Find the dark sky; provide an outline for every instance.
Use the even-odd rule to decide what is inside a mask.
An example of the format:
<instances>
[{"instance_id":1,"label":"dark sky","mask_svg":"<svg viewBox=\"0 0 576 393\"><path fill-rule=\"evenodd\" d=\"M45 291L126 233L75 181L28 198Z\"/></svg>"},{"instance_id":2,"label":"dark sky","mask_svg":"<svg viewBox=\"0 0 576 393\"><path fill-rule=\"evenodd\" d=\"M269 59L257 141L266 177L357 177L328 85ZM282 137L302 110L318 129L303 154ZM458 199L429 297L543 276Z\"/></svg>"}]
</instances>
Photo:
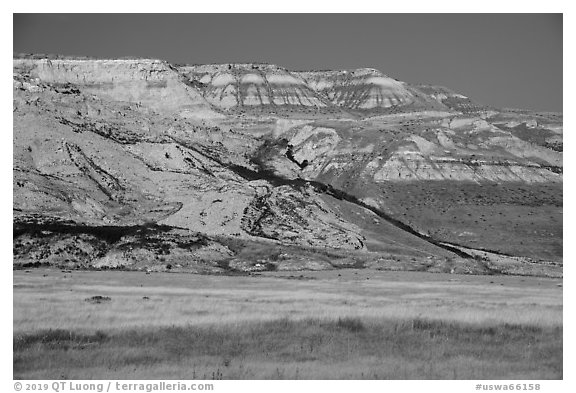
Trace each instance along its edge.
<instances>
[{"instance_id":1,"label":"dark sky","mask_svg":"<svg viewBox=\"0 0 576 393\"><path fill-rule=\"evenodd\" d=\"M79 14L14 14L14 52L116 57L130 56L160 58L175 63L217 63L257 61L278 64L291 69L340 69L371 67L405 82L443 85L483 103L497 106L539 110L562 111L562 14Z\"/></svg>"}]
</instances>

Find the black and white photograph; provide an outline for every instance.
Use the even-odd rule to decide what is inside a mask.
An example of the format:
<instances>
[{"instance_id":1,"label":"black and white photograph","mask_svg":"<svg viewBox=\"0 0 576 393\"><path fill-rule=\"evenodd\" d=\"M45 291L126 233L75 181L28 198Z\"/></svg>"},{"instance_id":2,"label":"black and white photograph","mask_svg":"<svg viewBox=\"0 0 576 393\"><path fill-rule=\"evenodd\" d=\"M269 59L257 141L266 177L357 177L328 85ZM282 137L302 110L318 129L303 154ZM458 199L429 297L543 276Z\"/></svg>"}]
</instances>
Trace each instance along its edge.
<instances>
[{"instance_id":1,"label":"black and white photograph","mask_svg":"<svg viewBox=\"0 0 576 393\"><path fill-rule=\"evenodd\" d=\"M156 390L217 390L219 380L448 380L471 381L463 391L507 390L550 391L564 379L563 300L563 13L466 13L331 13L328 7L321 13L159 13L13 13L12 151L5 140L5 158L12 161L12 182L6 182L6 199L11 197L12 213L12 280L12 383L16 390L44 390L37 380L50 381L47 391L101 391L96 383L73 384L81 380L113 380L110 391L122 391L114 381L161 380Z\"/></svg>"}]
</instances>

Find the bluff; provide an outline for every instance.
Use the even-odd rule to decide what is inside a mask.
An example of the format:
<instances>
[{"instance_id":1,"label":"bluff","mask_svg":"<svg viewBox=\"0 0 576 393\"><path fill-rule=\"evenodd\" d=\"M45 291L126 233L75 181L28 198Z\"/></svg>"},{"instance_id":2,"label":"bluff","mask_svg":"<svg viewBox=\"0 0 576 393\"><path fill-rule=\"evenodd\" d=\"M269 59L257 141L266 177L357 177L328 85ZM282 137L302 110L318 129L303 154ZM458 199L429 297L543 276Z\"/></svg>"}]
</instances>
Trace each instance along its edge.
<instances>
[{"instance_id":1,"label":"bluff","mask_svg":"<svg viewBox=\"0 0 576 393\"><path fill-rule=\"evenodd\" d=\"M246 247L279 250L288 247L291 253L267 251L259 267L332 267L321 253L344 249L346 262L362 260L384 265L394 258L414 258L424 264L432 259L429 268L483 254L561 262L562 114L491 108L443 87L407 84L372 69L329 71L293 71L269 64L173 65L161 60L139 59L112 60L20 57L14 59L14 220L19 232L15 254L24 263L50 261L108 266L162 266L157 249L143 249L138 236L179 249L172 257L183 270L254 269L255 264L244 258ZM82 243L101 250L94 259L56 250ZM121 234L111 242L98 228L116 228ZM512 237L504 244L492 234L506 227ZM52 235L38 238L33 225L48 232ZM31 241L45 251L31 255ZM546 230L525 236L543 222ZM447 206L446 190L451 190L453 206ZM523 217L530 212L532 221L527 227ZM454 205L472 213L455 212ZM455 223L454 214L464 219Z\"/></svg>"}]
</instances>

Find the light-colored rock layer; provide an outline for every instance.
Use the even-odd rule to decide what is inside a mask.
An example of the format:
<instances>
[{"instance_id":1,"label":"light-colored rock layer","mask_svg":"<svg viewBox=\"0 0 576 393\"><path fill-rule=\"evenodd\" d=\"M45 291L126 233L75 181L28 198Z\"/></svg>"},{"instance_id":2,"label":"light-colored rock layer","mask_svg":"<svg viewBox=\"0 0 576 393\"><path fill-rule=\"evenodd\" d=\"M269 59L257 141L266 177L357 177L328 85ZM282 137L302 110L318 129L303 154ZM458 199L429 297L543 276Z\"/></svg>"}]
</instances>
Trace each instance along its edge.
<instances>
[{"instance_id":1,"label":"light-colored rock layer","mask_svg":"<svg viewBox=\"0 0 576 393\"><path fill-rule=\"evenodd\" d=\"M375 182L388 181L423 180L444 180L485 181L504 182L508 181L515 182L539 183L546 182L562 182L562 176L535 164L523 164L504 162L492 162L480 160L464 160L446 157L426 157L417 152L396 153L389 159L382 164L377 158L371 168L378 168L372 176Z\"/></svg>"},{"instance_id":2,"label":"light-colored rock layer","mask_svg":"<svg viewBox=\"0 0 576 393\"><path fill-rule=\"evenodd\" d=\"M143 59L135 60L82 60L14 59L14 68L16 72L35 78L47 83L65 84L70 83L79 87L82 91L93 94L105 99L116 101L123 101L140 104L157 110L171 112L193 111L197 117L222 117L214 111L197 90L183 83L182 77L164 61Z\"/></svg>"},{"instance_id":3,"label":"light-colored rock layer","mask_svg":"<svg viewBox=\"0 0 576 393\"><path fill-rule=\"evenodd\" d=\"M353 109L365 109L386 108L408 104L413 101L414 97L405 84L383 74L376 70L367 68L348 71L332 71L302 72L298 73L308 84L311 88L326 96L337 106Z\"/></svg>"},{"instance_id":4,"label":"light-colored rock layer","mask_svg":"<svg viewBox=\"0 0 576 393\"><path fill-rule=\"evenodd\" d=\"M185 66L180 68L181 72L187 76L192 83L196 83L203 91L204 97L213 104L224 109L239 107L278 106L324 107L328 106L323 98L310 89L302 79L279 67L270 65L238 64L224 65Z\"/></svg>"}]
</instances>

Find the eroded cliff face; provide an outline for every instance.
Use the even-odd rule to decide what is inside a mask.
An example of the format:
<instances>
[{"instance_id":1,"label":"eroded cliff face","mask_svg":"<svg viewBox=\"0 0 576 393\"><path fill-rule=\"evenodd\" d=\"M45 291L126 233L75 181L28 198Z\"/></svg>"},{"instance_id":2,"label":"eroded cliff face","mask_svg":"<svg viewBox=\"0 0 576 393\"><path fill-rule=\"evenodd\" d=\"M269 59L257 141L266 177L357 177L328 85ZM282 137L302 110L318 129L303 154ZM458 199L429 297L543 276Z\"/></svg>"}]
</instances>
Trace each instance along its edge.
<instances>
[{"instance_id":1,"label":"eroded cliff face","mask_svg":"<svg viewBox=\"0 0 576 393\"><path fill-rule=\"evenodd\" d=\"M302 72L298 73L308 84L312 89L329 98L334 105L351 109L363 109L386 108L405 105L413 102L415 97L405 84L387 76L374 69L367 68L347 71L332 71Z\"/></svg>"},{"instance_id":2,"label":"eroded cliff face","mask_svg":"<svg viewBox=\"0 0 576 393\"><path fill-rule=\"evenodd\" d=\"M449 90L435 86L411 85L390 78L375 70L292 72L277 66L260 64L176 66L157 60L20 59L14 59L14 222L63 222L93 227L131 228L135 226L158 225L205 236L190 252L180 246L172 257L181 267L188 256L204 265L208 260L229 262L238 256L222 239L359 252L391 249L424 258L458 255L425 237L413 236L428 233L428 221L416 222L413 233L392 222L382 232L383 225L359 220L350 211L371 207L386 220L387 213L402 221L403 213L390 201L390 189L419 184L425 190L431 184L522 184L528 186L562 184L562 116L557 114L487 108ZM132 264L140 257L153 261L155 250L123 245L134 241L132 232L113 246L88 233L73 239L101 251L91 263L114 266ZM197 240L177 240L181 235L171 229L147 237L179 245ZM45 254L34 254L37 261L57 249L44 243ZM197 269L222 269L218 261ZM56 236L68 248L70 239Z\"/></svg>"},{"instance_id":3,"label":"eroded cliff face","mask_svg":"<svg viewBox=\"0 0 576 393\"><path fill-rule=\"evenodd\" d=\"M520 138L513 133L496 127L484 119L452 117L443 119L431 118L412 119L396 122L385 119L371 120L371 124L364 128L354 128L355 123L341 122L335 126L327 127L321 121L298 124L282 132L282 137L288 141L293 161L300 165L302 174L310 178L336 179L354 173L372 182L433 181L454 180L480 182L484 181L540 183L562 181L562 152ZM285 165L281 162L274 161L277 167ZM381 127L387 131L374 130Z\"/></svg>"},{"instance_id":4,"label":"eroded cliff face","mask_svg":"<svg viewBox=\"0 0 576 393\"><path fill-rule=\"evenodd\" d=\"M149 107L162 112L167 112L203 118L223 117L215 111L211 107L197 90L185 84L181 75L170 65L164 61L143 59L133 60L115 60L31 59L14 59L14 69L16 73L54 85L63 84L70 84L80 87L85 94L93 94L103 99L128 102Z\"/></svg>"},{"instance_id":5,"label":"eroded cliff face","mask_svg":"<svg viewBox=\"0 0 576 393\"><path fill-rule=\"evenodd\" d=\"M221 65L205 65L180 67L180 71L188 78L190 82L199 87L208 101L220 108L229 109L246 107L253 108L276 106L282 107L286 106L304 108L324 108L330 105L325 98L315 93L302 79L286 70L277 66L264 64L225 64Z\"/></svg>"},{"instance_id":6,"label":"eroded cliff face","mask_svg":"<svg viewBox=\"0 0 576 393\"><path fill-rule=\"evenodd\" d=\"M302 188L273 184L264 179L256 180L243 173L242 169L256 174L254 166L245 156L260 143L253 136L214 124L222 116L177 72L161 61L24 60L14 62L14 209L16 222L72 222L80 225L129 227L156 223L207 235L281 242L311 247L325 246L343 249L365 249L359 229L339 218L338 213L325 206L316 195ZM121 257L103 255L97 263L126 264Z\"/></svg>"}]
</instances>

